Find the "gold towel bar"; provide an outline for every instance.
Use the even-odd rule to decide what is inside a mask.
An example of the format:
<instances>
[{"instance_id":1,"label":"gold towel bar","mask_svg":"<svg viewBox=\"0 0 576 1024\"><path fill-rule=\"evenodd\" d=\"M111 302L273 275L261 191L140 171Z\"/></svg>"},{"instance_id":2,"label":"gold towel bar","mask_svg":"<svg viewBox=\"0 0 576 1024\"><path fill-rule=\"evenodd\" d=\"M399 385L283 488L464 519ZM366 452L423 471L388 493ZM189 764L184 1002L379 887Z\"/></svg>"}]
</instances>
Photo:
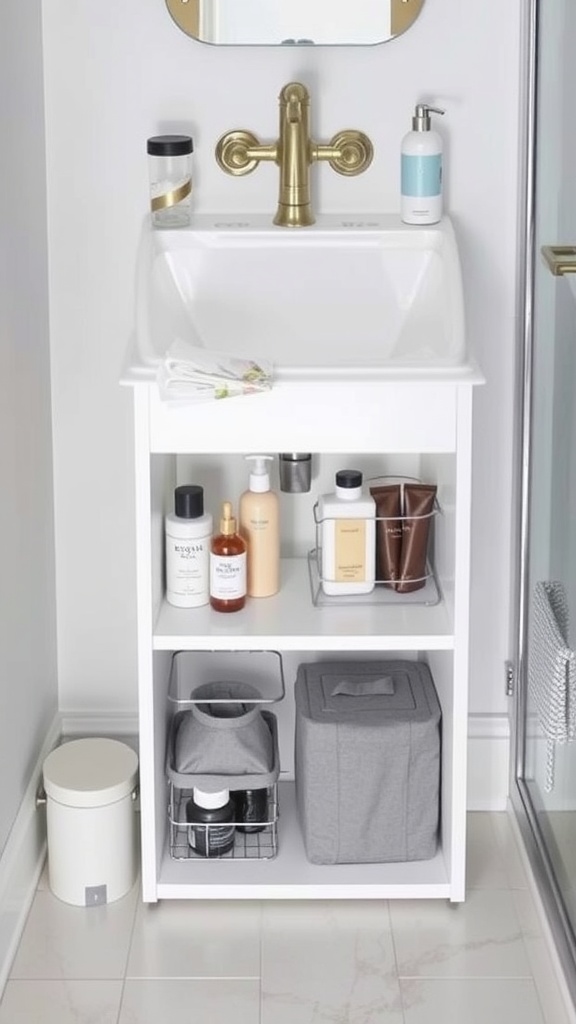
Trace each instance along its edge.
<instances>
[{"instance_id":1,"label":"gold towel bar","mask_svg":"<svg viewBox=\"0 0 576 1024\"><path fill-rule=\"evenodd\" d=\"M547 265L554 276L562 276L566 274L576 273L576 246L567 246L557 245L555 246L542 246L541 251L542 255Z\"/></svg>"}]
</instances>

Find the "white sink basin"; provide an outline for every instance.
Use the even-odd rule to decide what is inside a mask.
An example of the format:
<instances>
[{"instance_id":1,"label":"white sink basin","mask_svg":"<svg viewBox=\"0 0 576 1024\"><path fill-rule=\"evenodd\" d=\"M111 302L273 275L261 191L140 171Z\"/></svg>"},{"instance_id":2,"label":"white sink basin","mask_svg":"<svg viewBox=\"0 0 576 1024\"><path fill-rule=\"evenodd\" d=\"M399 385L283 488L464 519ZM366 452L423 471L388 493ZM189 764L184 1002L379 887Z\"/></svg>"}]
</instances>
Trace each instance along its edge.
<instances>
[{"instance_id":1,"label":"white sink basin","mask_svg":"<svg viewBox=\"0 0 576 1024\"><path fill-rule=\"evenodd\" d=\"M277 380L302 380L323 377L354 379L417 371L431 372L463 366L467 360L460 265L453 229L449 219L430 227L411 227L391 215L351 219L341 216L321 216L313 227L299 230L273 227L267 217L196 217L192 228L184 230L144 230L138 261L137 306L137 342L139 357L147 365L155 365L176 338L233 355L271 360Z\"/></svg>"}]
</instances>

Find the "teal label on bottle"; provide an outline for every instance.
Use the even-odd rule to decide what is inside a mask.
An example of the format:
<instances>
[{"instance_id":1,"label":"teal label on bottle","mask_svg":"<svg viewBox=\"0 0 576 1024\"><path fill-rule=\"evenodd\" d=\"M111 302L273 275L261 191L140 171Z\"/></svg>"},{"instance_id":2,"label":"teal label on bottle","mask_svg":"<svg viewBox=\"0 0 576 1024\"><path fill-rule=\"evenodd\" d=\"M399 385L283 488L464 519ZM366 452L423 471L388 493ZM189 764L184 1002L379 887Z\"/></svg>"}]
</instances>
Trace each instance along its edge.
<instances>
[{"instance_id":1,"label":"teal label on bottle","mask_svg":"<svg viewBox=\"0 0 576 1024\"><path fill-rule=\"evenodd\" d=\"M402 154L401 161L401 193L406 196L421 197L440 196L442 183L442 154L420 156Z\"/></svg>"}]
</instances>

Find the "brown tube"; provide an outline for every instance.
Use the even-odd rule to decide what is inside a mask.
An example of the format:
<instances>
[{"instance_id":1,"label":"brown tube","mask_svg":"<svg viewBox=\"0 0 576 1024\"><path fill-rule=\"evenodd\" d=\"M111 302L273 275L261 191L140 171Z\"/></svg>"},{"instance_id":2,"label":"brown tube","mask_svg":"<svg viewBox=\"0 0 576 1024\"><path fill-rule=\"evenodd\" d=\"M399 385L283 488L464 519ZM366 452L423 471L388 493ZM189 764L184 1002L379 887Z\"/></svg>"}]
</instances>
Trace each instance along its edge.
<instances>
[{"instance_id":1,"label":"brown tube","mask_svg":"<svg viewBox=\"0 0 576 1024\"><path fill-rule=\"evenodd\" d=\"M401 552L399 581L396 588L399 593L406 593L421 589L425 584L427 551L429 532L437 487L431 484L404 483L404 517L402 521L402 548Z\"/></svg>"},{"instance_id":2,"label":"brown tube","mask_svg":"<svg viewBox=\"0 0 576 1024\"><path fill-rule=\"evenodd\" d=\"M397 484L390 485L376 485L370 488L370 492L376 503L376 580L396 590L399 574L402 537L401 502L401 485Z\"/></svg>"}]
</instances>

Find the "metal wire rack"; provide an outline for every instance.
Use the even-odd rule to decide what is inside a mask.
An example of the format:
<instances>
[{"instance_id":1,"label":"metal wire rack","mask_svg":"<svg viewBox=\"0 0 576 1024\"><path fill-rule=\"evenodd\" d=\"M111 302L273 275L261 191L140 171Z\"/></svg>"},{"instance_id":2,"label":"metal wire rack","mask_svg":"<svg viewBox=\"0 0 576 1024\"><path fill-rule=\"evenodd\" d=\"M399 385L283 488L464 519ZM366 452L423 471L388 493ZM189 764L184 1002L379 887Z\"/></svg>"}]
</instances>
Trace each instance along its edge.
<instances>
[{"instance_id":1,"label":"metal wire rack","mask_svg":"<svg viewBox=\"0 0 576 1024\"><path fill-rule=\"evenodd\" d=\"M277 852L277 826L279 813L278 802L278 786L275 784L267 789L268 807L267 819L262 830L257 832L244 832L237 827L235 831L234 847L213 860L271 859L275 857ZM186 805L193 795L193 789L181 789L170 783L170 794L168 811L170 836L170 853L173 858L179 860L193 860L197 862L204 858L197 854L189 842L189 825L186 818ZM221 822L219 825L194 825L195 829L202 828L206 829L223 827Z\"/></svg>"}]
</instances>

